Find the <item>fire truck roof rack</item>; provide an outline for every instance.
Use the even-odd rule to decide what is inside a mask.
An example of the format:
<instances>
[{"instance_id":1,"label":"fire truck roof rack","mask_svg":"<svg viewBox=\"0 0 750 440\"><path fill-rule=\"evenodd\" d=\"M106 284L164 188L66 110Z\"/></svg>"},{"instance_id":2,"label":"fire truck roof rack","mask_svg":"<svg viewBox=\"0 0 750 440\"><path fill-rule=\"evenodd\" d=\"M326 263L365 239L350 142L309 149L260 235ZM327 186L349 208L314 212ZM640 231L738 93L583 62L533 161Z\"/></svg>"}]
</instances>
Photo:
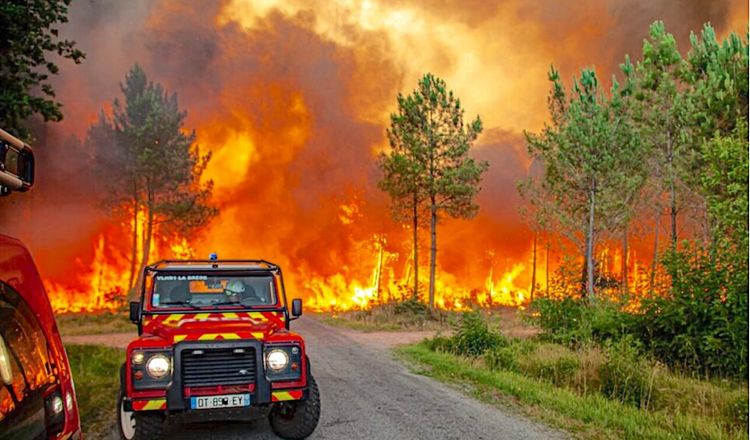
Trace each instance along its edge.
<instances>
[{"instance_id":1,"label":"fire truck roof rack","mask_svg":"<svg viewBox=\"0 0 750 440\"><path fill-rule=\"evenodd\" d=\"M258 266L265 270L279 270L279 267L275 264L265 260L257 259L224 259L220 260L198 259L191 260L161 260L149 265L148 267L154 269L167 269L176 266L183 266L182 269L187 269L191 267L205 265L214 268L220 268L228 266L236 267L233 266L252 265Z\"/></svg>"}]
</instances>

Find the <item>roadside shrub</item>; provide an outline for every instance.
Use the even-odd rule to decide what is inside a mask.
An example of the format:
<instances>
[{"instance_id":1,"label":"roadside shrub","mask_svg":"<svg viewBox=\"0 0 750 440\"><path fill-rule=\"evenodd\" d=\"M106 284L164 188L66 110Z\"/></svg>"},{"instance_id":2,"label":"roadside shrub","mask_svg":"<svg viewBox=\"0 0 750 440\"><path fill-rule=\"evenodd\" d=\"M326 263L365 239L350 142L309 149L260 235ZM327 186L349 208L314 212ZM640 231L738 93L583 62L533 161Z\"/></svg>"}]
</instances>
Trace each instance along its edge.
<instances>
[{"instance_id":1,"label":"roadside shrub","mask_svg":"<svg viewBox=\"0 0 750 440\"><path fill-rule=\"evenodd\" d=\"M468 312L463 314L452 339L452 351L456 354L467 356L479 356L491 349L502 346L506 346L510 343L503 335L490 329L487 323L482 317L478 311Z\"/></svg>"},{"instance_id":2,"label":"roadside shrub","mask_svg":"<svg viewBox=\"0 0 750 440\"><path fill-rule=\"evenodd\" d=\"M747 428L749 422L748 411L748 406L750 403L748 399L748 395L744 394L736 397L727 405L722 410L722 415L727 422L728 420L728 425L743 429Z\"/></svg>"},{"instance_id":3,"label":"roadside shrub","mask_svg":"<svg viewBox=\"0 0 750 440\"><path fill-rule=\"evenodd\" d=\"M667 298L658 298L645 302L636 330L645 347L659 360L677 369L702 375L725 376L737 378L748 378L748 277L746 252L738 257L734 252L719 247L711 253L692 245L681 251L667 253L663 263L672 280L672 295Z\"/></svg>"},{"instance_id":4,"label":"roadside shrub","mask_svg":"<svg viewBox=\"0 0 750 440\"><path fill-rule=\"evenodd\" d=\"M534 323L540 327L542 331L541 335L542 339L552 342L567 344L579 342L581 323L583 319L583 307L582 300L568 297L561 300L545 298L535 299L531 306L533 311Z\"/></svg>"},{"instance_id":5,"label":"roadside shrub","mask_svg":"<svg viewBox=\"0 0 750 440\"><path fill-rule=\"evenodd\" d=\"M580 361L571 355L567 356L561 357L551 362L541 364L539 371L540 376L550 381L554 384L560 386L566 385L571 383L576 373L580 367Z\"/></svg>"},{"instance_id":6,"label":"roadside shrub","mask_svg":"<svg viewBox=\"0 0 750 440\"><path fill-rule=\"evenodd\" d=\"M491 370L496 371L504 370L517 372L519 369L519 358L522 354L517 344L511 344L511 345L495 348L486 352L484 356L485 365Z\"/></svg>"},{"instance_id":7,"label":"roadside shrub","mask_svg":"<svg viewBox=\"0 0 750 440\"><path fill-rule=\"evenodd\" d=\"M395 315L409 315L417 317L427 318L431 318L428 306L424 303L415 298L411 298L406 300L395 304L394 311Z\"/></svg>"},{"instance_id":8,"label":"roadside shrub","mask_svg":"<svg viewBox=\"0 0 750 440\"><path fill-rule=\"evenodd\" d=\"M532 377L545 380L559 386L566 386L572 384L575 376L581 365L577 351L571 349L562 345L551 343L540 343L535 346L533 350L520 357L519 361L519 370L526 375Z\"/></svg>"},{"instance_id":9,"label":"roadside shrub","mask_svg":"<svg viewBox=\"0 0 750 440\"><path fill-rule=\"evenodd\" d=\"M653 381L652 370L649 364L645 361L637 344L631 337L626 337L607 345L606 352L606 360L599 368L599 375L601 382L601 392L607 397L638 407L647 408L650 402Z\"/></svg>"},{"instance_id":10,"label":"roadside shrub","mask_svg":"<svg viewBox=\"0 0 750 440\"><path fill-rule=\"evenodd\" d=\"M622 311L620 303L606 298L599 298L593 301L588 301L583 299L565 298L561 300L542 298L534 301L532 306L536 313L535 322L543 331L541 337L545 340L572 346L579 346L591 341L602 342L619 339L630 332L633 325L633 319L630 314Z\"/></svg>"},{"instance_id":11,"label":"roadside shrub","mask_svg":"<svg viewBox=\"0 0 750 440\"><path fill-rule=\"evenodd\" d=\"M441 352L453 352L453 341L452 337L440 336L439 335L429 339L425 339L425 343L428 349L432 351Z\"/></svg>"}]
</instances>

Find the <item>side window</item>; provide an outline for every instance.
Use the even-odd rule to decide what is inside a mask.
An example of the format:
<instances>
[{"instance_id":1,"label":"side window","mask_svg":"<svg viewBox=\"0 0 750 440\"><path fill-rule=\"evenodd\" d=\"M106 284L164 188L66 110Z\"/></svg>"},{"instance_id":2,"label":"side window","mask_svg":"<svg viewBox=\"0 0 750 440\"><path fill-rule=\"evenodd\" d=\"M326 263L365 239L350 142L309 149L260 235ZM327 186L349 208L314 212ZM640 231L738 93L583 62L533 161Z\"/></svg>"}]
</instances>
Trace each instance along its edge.
<instances>
[{"instance_id":1,"label":"side window","mask_svg":"<svg viewBox=\"0 0 750 440\"><path fill-rule=\"evenodd\" d=\"M54 366L50 358L47 339L31 309L21 296L6 284L0 281L0 364L0 418L0 422L15 408L23 405L23 401L32 394L43 391L48 385L56 382Z\"/></svg>"}]
</instances>

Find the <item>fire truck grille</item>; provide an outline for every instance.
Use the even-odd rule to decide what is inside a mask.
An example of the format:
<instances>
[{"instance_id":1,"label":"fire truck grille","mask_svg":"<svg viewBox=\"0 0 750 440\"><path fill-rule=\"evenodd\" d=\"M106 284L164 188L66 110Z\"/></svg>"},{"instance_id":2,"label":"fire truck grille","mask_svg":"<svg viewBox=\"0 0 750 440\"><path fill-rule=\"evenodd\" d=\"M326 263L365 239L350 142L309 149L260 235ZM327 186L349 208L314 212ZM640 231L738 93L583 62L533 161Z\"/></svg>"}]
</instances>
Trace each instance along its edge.
<instances>
[{"instance_id":1,"label":"fire truck grille","mask_svg":"<svg viewBox=\"0 0 750 440\"><path fill-rule=\"evenodd\" d=\"M235 349L231 348L224 348L220 349L208 349L202 350L187 349L182 352L182 371L183 385L192 387L205 386L249 384L255 382L256 374L256 356L254 348Z\"/></svg>"}]
</instances>

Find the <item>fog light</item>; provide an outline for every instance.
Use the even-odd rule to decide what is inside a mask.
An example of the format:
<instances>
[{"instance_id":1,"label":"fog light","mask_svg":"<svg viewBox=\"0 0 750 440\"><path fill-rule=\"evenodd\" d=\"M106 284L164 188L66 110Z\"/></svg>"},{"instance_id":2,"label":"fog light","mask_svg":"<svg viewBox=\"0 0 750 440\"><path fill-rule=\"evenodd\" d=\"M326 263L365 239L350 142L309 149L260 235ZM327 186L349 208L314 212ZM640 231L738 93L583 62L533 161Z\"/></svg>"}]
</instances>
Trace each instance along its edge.
<instances>
[{"instance_id":1,"label":"fog light","mask_svg":"<svg viewBox=\"0 0 750 440\"><path fill-rule=\"evenodd\" d=\"M52 410L54 414L58 414L62 412L63 410L63 403L62 399L58 396L54 396L52 400L51 401L51 410Z\"/></svg>"},{"instance_id":2,"label":"fog light","mask_svg":"<svg viewBox=\"0 0 750 440\"><path fill-rule=\"evenodd\" d=\"M144 354L143 352L135 351L132 355L132 360L133 364L139 365L143 363L144 359Z\"/></svg>"}]
</instances>

